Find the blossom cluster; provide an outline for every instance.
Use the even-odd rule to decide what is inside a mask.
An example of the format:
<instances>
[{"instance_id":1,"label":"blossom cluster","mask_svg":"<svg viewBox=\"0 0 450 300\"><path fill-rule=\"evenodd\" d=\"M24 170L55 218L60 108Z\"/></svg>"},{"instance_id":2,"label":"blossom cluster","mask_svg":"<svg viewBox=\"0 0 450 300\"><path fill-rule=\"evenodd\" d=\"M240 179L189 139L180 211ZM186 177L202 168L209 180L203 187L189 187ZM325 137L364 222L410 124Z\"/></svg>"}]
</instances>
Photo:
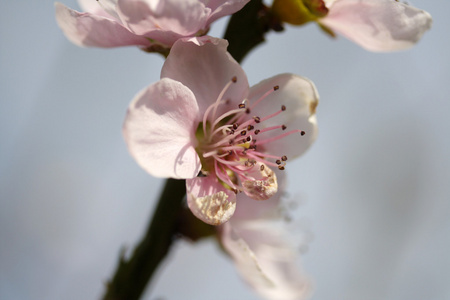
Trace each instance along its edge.
<instances>
[{"instance_id":1,"label":"blossom cluster","mask_svg":"<svg viewBox=\"0 0 450 300\"><path fill-rule=\"evenodd\" d=\"M243 278L266 299L305 299L310 293L310 282L295 266L296 254L288 240L282 238L283 232L274 228L271 224L278 218L277 209L282 197L286 179L284 171L291 160L303 154L317 138L316 108L320 97L312 81L300 76L286 73L274 76L250 87L244 71L237 61L227 52L228 41L206 35L212 23L219 18L236 13L246 5L248 0L78 0L85 13L76 11L60 3L55 4L57 22L69 40L80 46L99 47L137 46L145 51L162 53L167 57L161 71L161 79L137 93L128 108L123 127L123 134L130 153L139 165L153 176L186 180L187 205L195 216L206 223L217 226L217 233L225 250L230 254ZM299 25L314 21L327 33L335 37L337 32L370 51L393 51L406 49L414 45L431 25L431 16L426 12L396 0L274 0L270 13L277 22Z\"/></svg>"}]
</instances>

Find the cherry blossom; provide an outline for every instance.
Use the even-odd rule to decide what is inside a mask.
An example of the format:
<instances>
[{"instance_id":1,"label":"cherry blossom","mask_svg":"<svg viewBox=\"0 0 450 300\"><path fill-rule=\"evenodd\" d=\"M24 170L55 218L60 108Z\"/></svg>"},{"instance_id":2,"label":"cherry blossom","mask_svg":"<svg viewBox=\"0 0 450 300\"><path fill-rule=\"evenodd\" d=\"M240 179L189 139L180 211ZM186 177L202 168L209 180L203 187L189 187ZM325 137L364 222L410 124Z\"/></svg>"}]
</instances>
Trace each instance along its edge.
<instances>
[{"instance_id":1,"label":"cherry blossom","mask_svg":"<svg viewBox=\"0 0 450 300\"><path fill-rule=\"evenodd\" d=\"M253 201L244 195L238 195L238 208L235 215L226 223L219 227L219 238L224 248L233 260L238 271L244 280L259 294L265 299L274 300L301 300L306 299L310 296L312 289L311 281L300 269L298 262L299 250L297 248L306 242L300 239L300 245L296 245L293 241L292 235L280 219L279 206L285 180L282 173L278 171L280 189L271 201L257 202Z\"/></svg>"},{"instance_id":2,"label":"cherry blossom","mask_svg":"<svg viewBox=\"0 0 450 300\"><path fill-rule=\"evenodd\" d=\"M203 35L207 32L212 22L224 16L232 14L242 8L250 0L212 0L208 1L202 0L79 0L79 5L87 12L78 12L60 3L55 3L56 13L56 19L60 27L69 40L80 46L113 47L134 45L139 46L148 51L155 51L168 48L179 38Z\"/></svg>"},{"instance_id":3,"label":"cherry blossom","mask_svg":"<svg viewBox=\"0 0 450 300\"><path fill-rule=\"evenodd\" d=\"M409 48L418 42L424 33L431 27L432 19L429 13L402 2L391 0L326 0L326 4L329 9L327 16L320 20L320 23L341 34L366 49L371 51L382 52L401 50Z\"/></svg>"},{"instance_id":4,"label":"cherry blossom","mask_svg":"<svg viewBox=\"0 0 450 300\"><path fill-rule=\"evenodd\" d=\"M426 31L431 27L432 19L429 13L405 3L394 0L275 0L273 7L274 11L282 21L296 25L300 25L310 21L316 21L324 30L332 35L339 33L367 50L377 52L385 52L403 50L411 47L418 42Z\"/></svg>"},{"instance_id":5,"label":"cherry blossom","mask_svg":"<svg viewBox=\"0 0 450 300\"><path fill-rule=\"evenodd\" d=\"M278 191L277 177L274 170L284 170L287 162L305 152L315 139L317 134L315 111L318 101L318 95L312 81L292 74L282 74L263 81L250 88L244 71L226 50L228 41L206 37L183 39L175 42L161 72L161 80L149 86L136 95L129 107L123 130L128 149L140 166L153 176L186 179L187 199L189 207L195 216L207 223L217 225L227 221L235 212L237 195L241 193L255 200L268 200Z\"/></svg>"}]
</instances>

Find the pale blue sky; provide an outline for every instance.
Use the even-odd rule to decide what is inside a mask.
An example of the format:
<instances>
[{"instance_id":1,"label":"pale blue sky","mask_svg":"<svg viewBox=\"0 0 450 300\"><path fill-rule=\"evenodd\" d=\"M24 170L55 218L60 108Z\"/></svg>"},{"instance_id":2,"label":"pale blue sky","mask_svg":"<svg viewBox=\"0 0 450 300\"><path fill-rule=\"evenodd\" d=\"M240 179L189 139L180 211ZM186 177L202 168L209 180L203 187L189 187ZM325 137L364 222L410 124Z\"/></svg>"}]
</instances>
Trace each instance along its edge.
<instances>
[{"instance_id":1,"label":"pale blue sky","mask_svg":"<svg viewBox=\"0 0 450 300\"><path fill-rule=\"evenodd\" d=\"M447 135L450 128L450 80L449 1L415 0L414 5L430 12L434 18L433 28L415 48L405 52L386 54L369 53L343 38L334 41L324 35L313 25L302 28L288 27L284 33L268 35L268 42L252 53L243 63L251 85L279 73L290 72L308 77L316 83L321 99L317 112L320 128L319 139L306 155L288 165L290 198L302 203L292 214L301 229L312 231L313 238L302 257L303 266L315 282L314 300L435 300L450 299L450 258L450 140ZM52 1L19 1L1 1L0 11L0 300L24 300L29 299L64 300L97 299L103 290L102 283L111 275L121 246L132 247L145 227L162 181L151 177L139 168L127 152L121 134L121 126L128 103L140 89L159 79L162 58L131 48L108 50L78 48L67 41L56 25ZM211 241L194 245L180 242L153 283L151 299L197 299L201 300L258 299L239 278L232 264ZM211 33L220 36L225 22L218 22ZM77 8L75 0L65 0L65 4Z\"/></svg>"}]
</instances>

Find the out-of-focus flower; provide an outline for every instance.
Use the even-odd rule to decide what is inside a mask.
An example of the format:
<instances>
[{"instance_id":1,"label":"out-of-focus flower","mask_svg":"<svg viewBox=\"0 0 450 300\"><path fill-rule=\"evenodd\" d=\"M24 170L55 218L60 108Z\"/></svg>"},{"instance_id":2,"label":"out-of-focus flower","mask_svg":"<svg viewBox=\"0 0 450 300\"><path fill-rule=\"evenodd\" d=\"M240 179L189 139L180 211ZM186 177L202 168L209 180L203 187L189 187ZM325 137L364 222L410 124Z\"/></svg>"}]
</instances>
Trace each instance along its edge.
<instances>
[{"instance_id":1,"label":"out-of-focus flower","mask_svg":"<svg viewBox=\"0 0 450 300\"><path fill-rule=\"evenodd\" d=\"M270 78L250 88L244 71L226 50L227 41L206 37L180 40L174 44L161 72L162 79L141 91L130 104L124 125L124 135L130 152L141 167L154 176L187 179L186 183L188 204L194 215L208 224L217 225L227 221L233 214L236 206L236 195L242 192L254 200L266 200L276 193L278 184L273 168L283 170L287 160L302 154L315 140L317 132L315 109L318 102L318 95L312 82L296 75L284 74Z\"/></svg>"},{"instance_id":2,"label":"out-of-focus flower","mask_svg":"<svg viewBox=\"0 0 450 300\"><path fill-rule=\"evenodd\" d=\"M310 21L315 21L328 33L332 35L336 32L351 40L369 51L384 52L403 50L411 47L418 42L424 33L431 27L432 19L429 13L399 1L393 0L275 0L272 9L281 21L296 25L300 25Z\"/></svg>"},{"instance_id":3,"label":"out-of-focus flower","mask_svg":"<svg viewBox=\"0 0 450 300\"><path fill-rule=\"evenodd\" d=\"M265 299L274 300L301 300L309 298L312 289L310 280L301 272L297 261L299 253L298 247L292 241L291 235L281 223L278 207L284 178L279 175L280 190L271 200L259 204L244 195L239 195L237 212L228 222L219 227L219 238L224 248L233 260L241 276L253 289Z\"/></svg>"},{"instance_id":4,"label":"out-of-focus flower","mask_svg":"<svg viewBox=\"0 0 450 300\"><path fill-rule=\"evenodd\" d=\"M109 47L136 45L148 51L170 48L175 41L183 37L191 37L205 34L208 30L211 23L221 17L232 14L242 8L250 0L213 0L209 1L199 0L79 0L79 4L85 12L79 12L69 8L59 2L55 4L57 22L69 40L80 46Z\"/></svg>"}]
</instances>

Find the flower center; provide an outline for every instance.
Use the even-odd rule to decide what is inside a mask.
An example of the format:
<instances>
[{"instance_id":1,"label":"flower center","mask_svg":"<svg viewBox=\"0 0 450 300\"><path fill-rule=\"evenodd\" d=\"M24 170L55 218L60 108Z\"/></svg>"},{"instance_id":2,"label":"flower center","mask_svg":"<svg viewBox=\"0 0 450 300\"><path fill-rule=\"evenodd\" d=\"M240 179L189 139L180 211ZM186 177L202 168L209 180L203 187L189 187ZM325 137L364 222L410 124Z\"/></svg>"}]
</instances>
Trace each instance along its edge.
<instances>
[{"instance_id":1,"label":"flower center","mask_svg":"<svg viewBox=\"0 0 450 300\"><path fill-rule=\"evenodd\" d=\"M258 200L267 199L262 186L274 184L276 189L269 197L275 193L277 188L276 177L269 167L274 167L284 171L288 157L284 155L278 155L265 151L266 145L293 134L299 133L303 136L305 132L297 129L286 131L287 126L283 124L265 127L264 123L287 110L286 106L281 105L279 109L266 116L252 115L252 110L259 105L264 105L264 101L269 95L278 90L280 86L275 86L251 104L246 98L236 107L227 110L219 116L217 112L220 106L230 106L229 101L222 98L233 83L237 82L237 78L233 77L225 86L214 103L207 108L203 117L203 122L199 124L197 131L197 137L199 144L196 149L202 162L202 175L209 176L216 176L226 188L230 189L237 193L243 191L249 196ZM264 139L257 139L258 135L270 132ZM249 183L253 184L254 191L248 192Z\"/></svg>"}]
</instances>

